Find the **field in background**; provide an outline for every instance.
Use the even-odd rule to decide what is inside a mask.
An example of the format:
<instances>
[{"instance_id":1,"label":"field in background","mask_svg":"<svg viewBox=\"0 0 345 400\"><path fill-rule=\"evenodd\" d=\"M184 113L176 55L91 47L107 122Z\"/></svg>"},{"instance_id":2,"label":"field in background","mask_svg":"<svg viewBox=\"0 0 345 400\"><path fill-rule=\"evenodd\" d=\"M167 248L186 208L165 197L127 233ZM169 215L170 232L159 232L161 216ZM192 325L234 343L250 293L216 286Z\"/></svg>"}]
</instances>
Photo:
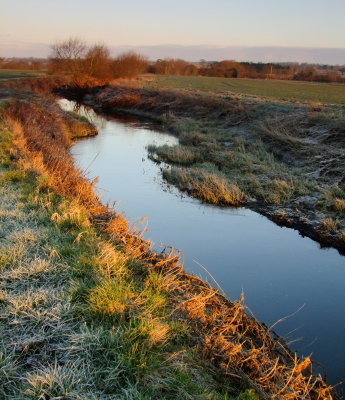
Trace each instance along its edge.
<instances>
[{"instance_id":1,"label":"field in background","mask_svg":"<svg viewBox=\"0 0 345 400\"><path fill-rule=\"evenodd\" d=\"M28 78L34 78L46 76L46 71L42 71L24 70L16 70L4 69L0 69L0 81L5 80L13 79Z\"/></svg>"},{"instance_id":2,"label":"field in background","mask_svg":"<svg viewBox=\"0 0 345 400\"><path fill-rule=\"evenodd\" d=\"M204 77L168 76L153 76L144 84L150 87L185 89L192 89L206 91L211 91L220 93L229 92L238 94L255 96L287 101L310 102L329 104L345 105L345 85L341 84L316 83L287 81L250 79Z\"/></svg>"}]
</instances>

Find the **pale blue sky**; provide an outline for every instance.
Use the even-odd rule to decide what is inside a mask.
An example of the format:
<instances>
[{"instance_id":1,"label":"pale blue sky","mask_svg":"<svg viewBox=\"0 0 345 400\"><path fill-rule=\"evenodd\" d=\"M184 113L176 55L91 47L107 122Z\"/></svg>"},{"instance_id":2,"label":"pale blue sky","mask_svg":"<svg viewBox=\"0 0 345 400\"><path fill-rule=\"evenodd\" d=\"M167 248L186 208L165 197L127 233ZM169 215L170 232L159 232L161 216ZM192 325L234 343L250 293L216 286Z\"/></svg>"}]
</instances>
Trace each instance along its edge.
<instances>
[{"instance_id":1,"label":"pale blue sky","mask_svg":"<svg viewBox=\"0 0 345 400\"><path fill-rule=\"evenodd\" d=\"M249 0L174 0L169 1L159 0L93 0L0 0L0 39L1 53L10 51L15 52L26 47L50 44L71 36L76 36L91 42L103 42L110 46L130 45L135 46L151 46L172 44L185 46L196 45L207 45L223 47L230 46L262 46L293 47L334 48L345 48L345 0L263 0L259 1Z\"/></svg>"}]
</instances>

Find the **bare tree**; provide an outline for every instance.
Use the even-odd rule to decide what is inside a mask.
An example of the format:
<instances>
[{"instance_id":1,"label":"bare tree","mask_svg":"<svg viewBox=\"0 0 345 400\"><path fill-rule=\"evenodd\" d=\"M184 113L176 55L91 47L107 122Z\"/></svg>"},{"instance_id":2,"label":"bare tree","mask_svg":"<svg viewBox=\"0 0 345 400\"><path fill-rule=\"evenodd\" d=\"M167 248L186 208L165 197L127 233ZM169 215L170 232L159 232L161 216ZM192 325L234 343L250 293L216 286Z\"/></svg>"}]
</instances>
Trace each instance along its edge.
<instances>
[{"instance_id":1,"label":"bare tree","mask_svg":"<svg viewBox=\"0 0 345 400\"><path fill-rule=\"evenodd\" d=\"M73 82L76 86L82 86L85 81L85 73L86 75L84 59L87 48L86 44L78 38L71 38L65 41L57 43L51 46L52 52L50 58L50 70L54 72L64 72L71 75Z\"/></svg>"}]
</instances>

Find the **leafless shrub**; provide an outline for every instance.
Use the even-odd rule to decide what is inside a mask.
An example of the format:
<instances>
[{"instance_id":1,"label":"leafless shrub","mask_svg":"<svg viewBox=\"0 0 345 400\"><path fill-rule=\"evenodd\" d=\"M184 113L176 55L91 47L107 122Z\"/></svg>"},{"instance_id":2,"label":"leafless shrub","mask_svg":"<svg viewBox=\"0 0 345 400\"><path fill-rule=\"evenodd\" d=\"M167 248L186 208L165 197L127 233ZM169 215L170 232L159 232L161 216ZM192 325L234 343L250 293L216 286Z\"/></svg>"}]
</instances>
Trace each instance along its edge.
<instances>
[{"instance_id":1,"label":"leafless shrub","mask_svg":"<svg viewBox=\"0 0 345 400\"><path fill-rule=\"evenodd\" d=\"M134 52L128 52L122 54L115 58L112 62L112 71L114 78L133 78L147 69L148 64L147 59L143 56Z\"/></svg>"},{"instance_id":2,"label":"leafless shrub","mask_svg":"<svg viewBox=\"0 0 345 400\"><path fill-rule=\"evenodd\" d=\"M147 67L147 63L146 58L133 52L127 53L120 55L114 59L111 58L109 49L103 44L96 44L90 47L85 44L82 40L75 38L71 38L51 46L52 51L50 56L49 69L51 73L66 74L71 77L72 84L77 87L90 86L107 83L111 80L117 78L133 78L138 74L145 71Z\"/></svg>"}]
</instances>

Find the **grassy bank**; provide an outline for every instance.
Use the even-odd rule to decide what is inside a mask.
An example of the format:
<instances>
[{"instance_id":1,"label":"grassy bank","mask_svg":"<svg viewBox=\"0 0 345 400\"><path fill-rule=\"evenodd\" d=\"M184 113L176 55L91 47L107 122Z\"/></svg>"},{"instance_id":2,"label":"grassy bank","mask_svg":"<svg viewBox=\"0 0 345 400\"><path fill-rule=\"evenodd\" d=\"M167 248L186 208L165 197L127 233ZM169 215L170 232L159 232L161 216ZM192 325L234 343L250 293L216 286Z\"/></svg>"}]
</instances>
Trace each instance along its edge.
<instances>
[{"instance_id":1,"label":"grassy bank","mask_svg":"<svg viewBox=\"0 0 345 400\"><path fill-rule=\"evenodd\" d=\"M48 174L40 174L38 165L14 150L13 143L19 137L11 134L2 125L1 134L1 242L2 252L0 263L2 279L1 288L1 332L2 340L0 352L1 395L10 399L95 398L133 399L186 398L225 399L239 391L217 381L204 365L199 362L189 327L183 322L168 317L173 310L168 305L168 292L174 284L174 277L154 270L149 271L142 262L114 245L92 225L91 210L81 204L73 195L68 199L51 190ZM239 399L256 399L255 393L245 391ZM12 119L12 128L19 130Z\"/></svg>"},{"instance_id":2,"label":"grassy bank","mask_svg":"<svg viewBox=\"0 0 345 400\"><path fill-rule=\"evenodd\" d=\"M151 251L149 244L128 229L128 224L123 218L100 204L92 189L92 184L83 178L73 164L68 152L72 129L67 125L71 116L63 114L45 99L32 98L2 102L1 156L2 224L1 243L4 250L0 260L2 280L1 294L2 342L0 363L1 390L5 398L24 399L81 398L108 399L185 399L196 398L203 399L308 398L312 399L331 398L329 389L320 378L310 375L310 359L299 360L278 341L273 340L267 328L245 314L242 301L231 303L206 283L186 274L174 253L159 255Z\"/></svg>"},{"instance_id":3,"label":"grassy bank","mask_svg":"<svg viewBox=\"0 0 345 400\"><path fill-rule=\"evenodd\" d=\"M39 177L19 169L2 169L1 182L1 241L2 253L0 261L1 273L1 299L0 394L3 399L83 399L87 398L100 399L186 399L190 398L219 399L230 398L229 393L235 395L236 391L217 381L197 359L197 350L188 344L193 340L187 325L169 318L171 310L167 305L168 291L173 279L153 271L143 271L139 262L114 247L92 227L89 212L76 202L64 199L50 191L42 189ZM253 392L244 392L239 399L257 399Z\"/></svg>"},{"instance_id":4,"label":"grassy bank","mask_svg":"<svg viewBox=\"0 0 345 400\"><path fill-rule=\"evenodd\" d=\"M307 82L285 81L273 80L221 78L209 77L162 76L150 76L145 84L148 87L166 89L178 89L197 90L218 93L226 93L234 95L252 96L258 98L264 98L285 101L291 101L328 104L345 105L345 84L311 83Z\"/></svg>"}]
</instances>

